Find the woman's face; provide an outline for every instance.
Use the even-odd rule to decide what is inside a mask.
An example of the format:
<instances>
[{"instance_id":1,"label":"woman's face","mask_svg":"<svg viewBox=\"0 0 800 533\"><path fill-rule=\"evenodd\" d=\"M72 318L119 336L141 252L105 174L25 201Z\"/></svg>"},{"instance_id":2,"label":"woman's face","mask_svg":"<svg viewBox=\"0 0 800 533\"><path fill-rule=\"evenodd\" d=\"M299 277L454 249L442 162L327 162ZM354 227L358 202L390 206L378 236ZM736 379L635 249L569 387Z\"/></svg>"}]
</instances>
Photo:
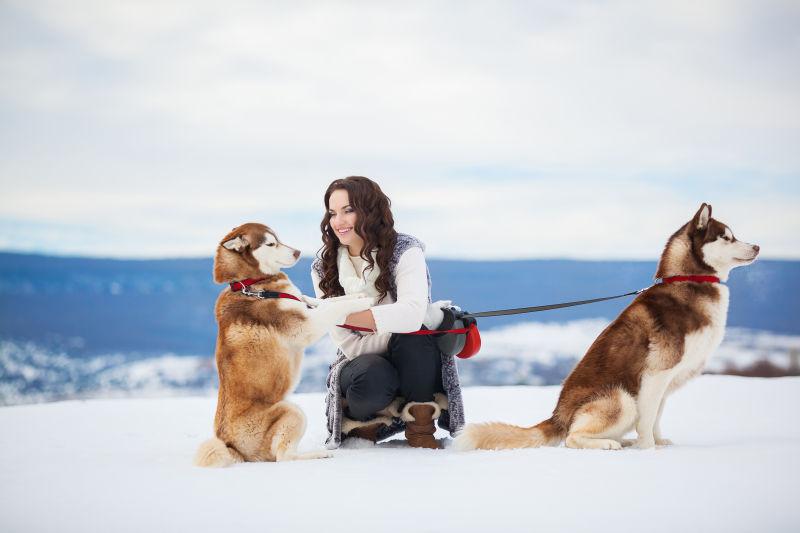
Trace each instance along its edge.
<instances>
[{"instance_id":1,"label":"woman's face","mask_svg":"<svg viewBox=\"0 0 800 533\"><path fill-rule=\"evenodd\" d=\"M357 216L355 210L350 204L348 191L341 189L337 189L332 192L329 198L329 206L328 204L330 218L329 223L334 232L342 244L348 246L352 255L359 253L364 243L363 239L355 231Z\"/></svg>"}]
</instances>

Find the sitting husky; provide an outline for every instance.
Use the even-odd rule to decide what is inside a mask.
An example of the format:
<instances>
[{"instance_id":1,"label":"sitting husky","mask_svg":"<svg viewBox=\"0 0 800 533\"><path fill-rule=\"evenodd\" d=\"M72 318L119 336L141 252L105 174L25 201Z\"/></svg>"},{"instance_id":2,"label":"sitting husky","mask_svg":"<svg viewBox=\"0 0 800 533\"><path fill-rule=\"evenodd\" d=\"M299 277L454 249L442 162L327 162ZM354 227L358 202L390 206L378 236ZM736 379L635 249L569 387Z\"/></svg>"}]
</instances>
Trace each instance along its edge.
<instances>
[{"instance_id":1,"label":"sitting husky","mask_svg":"<svg viewBox=\"0 0 800 533\"><path fill-rule=\"evenodd\" d=\"M528 429L501 423L469 424L455 440L454 446L460 450L521 448L558 445L563 439L568 448L618 449L630 443L641 449L672 443L661 434L659 422L667 395L701 372L707 359L722 340L728 311L729 289L718 281L726 281L731 269L752 263L758 254L759 246L738 241L728 226L711 217L711 205L703 204L693 218L670 237L661 256L656 275L662 282L644 291L602 332L566 379L552 417ZM622 437L635 426L638 436L637 440L623 442Z\"/></svg>"},{"instance_id":2,"label":"sitting husky","mask_svg":"<svg viewBox=\"0 0 800 533\"><path fill-rule=\"evenodd\" d=\"M280 269L296 265L300 252L281 243L275 233L264 224L248 223L233 229L221 242L217 249L214 264L214 281L232 284L218 296L215 309L218 328L216 359L219 376L219 394L214 426L215 437L203 443L196 454L194 465L217 467L244 461L281 461L330 457L328 452L297 453L297 445L305 430L305 416L299 407L285 400L299 381L301 364L304 348L317 341L331 328L344 322L347 315L368 309L373 303L373 298L348 296L317 301L303 296ZM300 300L283 297L260 298L253 294L261 291L288 294ZM315 305L313 309L308 308L306 302Z\"/></svg>"}]
</instances>

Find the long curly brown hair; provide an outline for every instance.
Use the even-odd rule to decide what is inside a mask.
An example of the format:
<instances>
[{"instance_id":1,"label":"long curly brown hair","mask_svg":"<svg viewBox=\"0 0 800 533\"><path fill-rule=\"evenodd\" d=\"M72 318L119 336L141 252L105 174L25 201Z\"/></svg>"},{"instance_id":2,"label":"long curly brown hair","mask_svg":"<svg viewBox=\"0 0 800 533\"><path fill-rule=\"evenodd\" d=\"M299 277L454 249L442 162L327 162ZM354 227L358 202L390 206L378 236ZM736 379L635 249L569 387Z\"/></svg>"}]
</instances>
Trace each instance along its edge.
<instances>
[{"instance_id":1,"label":"long curly brown hair","mask_svg":"<svg viewBox=\"0 0 800 533\"><path fill-rule=\"evenodd\" d=\"M397 233L394 228L394 220L391 211L391 201L374 181L362 176L351 176L346 178L334 180L329 186L324 196L325 214L320 225L323 244L317 255L321 261L322 273L319 286L324 298L344 295L344 291L338 280L337 256L340 243L330 224L329 201L331 194L336 190L342 189L348 192L350 206L356 211L357 219L355 231L365 241L360 256L367 262L370 269L377 263L380 270L375 286L382 300L388 292L390 284L389 262L393 254L397 238ZM371 255L372 250L377 250L376 261Z\"/></svg>"}]
</instances>

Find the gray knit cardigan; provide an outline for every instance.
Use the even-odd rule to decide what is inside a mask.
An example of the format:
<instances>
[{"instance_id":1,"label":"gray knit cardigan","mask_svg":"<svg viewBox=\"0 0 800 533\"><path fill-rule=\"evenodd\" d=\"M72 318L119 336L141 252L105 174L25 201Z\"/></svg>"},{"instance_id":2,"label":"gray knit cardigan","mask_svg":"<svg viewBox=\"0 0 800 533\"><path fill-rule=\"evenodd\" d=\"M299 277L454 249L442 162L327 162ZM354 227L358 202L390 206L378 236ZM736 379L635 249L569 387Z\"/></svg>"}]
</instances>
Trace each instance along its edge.
<instances>
[{"instance_id":1,"label":"gray knit cardigan","mask_svg":"<svg viewBox=\"0 0 800 533\"><path fill-rule=\"evenodd\" d=\"M465 420L462 397L455 358L451 355L441 354L442 362L442 381L448 400L449 407L441 412L438 422L439 427L448 430L453 437L464 425ZM336 360L331 364L327 380L326 408L328 437L325 443L328 449L335 449L340 446L342 439L341 431L343 415L340 381L341 370L349 360L339 349ZM394 280L397 265L403 253L414 246L425 250L424 244L413 236L398 233L395 249L389 264L389 270L391 274L389 292L393 298L397 300L397 288ZM398 418L394 418L392 424L381 429L378 436L379 440L405 430L405 422ZM319 278L323 278L321 261L318 257L311 265ZM431 279L427 271L428 291L428 301L430 302Z\"/></svg>"}]
</instances>

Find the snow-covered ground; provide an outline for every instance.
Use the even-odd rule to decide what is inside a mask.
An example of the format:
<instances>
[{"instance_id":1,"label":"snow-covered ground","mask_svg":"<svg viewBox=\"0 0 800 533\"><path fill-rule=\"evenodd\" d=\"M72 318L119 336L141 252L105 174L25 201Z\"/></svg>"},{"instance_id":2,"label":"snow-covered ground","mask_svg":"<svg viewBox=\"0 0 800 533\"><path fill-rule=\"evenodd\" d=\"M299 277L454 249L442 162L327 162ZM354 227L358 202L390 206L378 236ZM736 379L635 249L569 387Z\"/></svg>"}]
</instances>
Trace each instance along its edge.
<instances>
[{"instance_id":1,"label":"snow-covered ground","mask_svg":"<svg viewBox=\"0 0 800 533\"><path fill-rule=\"evenodd\" d=\"M0 531L121 532L164 531L287 532L564 531L655 532L694 531L797 531L800 526L797 486L800 481L800 378L758 379L703 375L680 390L667 402L662 426L676 446L651 450L595 451L558 448L506 451L459 452L410 449L395 440L374 447L337 450L332 459L279 464L243 464L217 471L190 466L197 445L210 435L215 397L73 401L0 408ZM464 389L468 420L495 419L529 425L546 417L554 406L559 387L485 387ZM295 394L310 421L301 449L321 448L324 432L321 393Z\"/></svg>"}]
</instances>

